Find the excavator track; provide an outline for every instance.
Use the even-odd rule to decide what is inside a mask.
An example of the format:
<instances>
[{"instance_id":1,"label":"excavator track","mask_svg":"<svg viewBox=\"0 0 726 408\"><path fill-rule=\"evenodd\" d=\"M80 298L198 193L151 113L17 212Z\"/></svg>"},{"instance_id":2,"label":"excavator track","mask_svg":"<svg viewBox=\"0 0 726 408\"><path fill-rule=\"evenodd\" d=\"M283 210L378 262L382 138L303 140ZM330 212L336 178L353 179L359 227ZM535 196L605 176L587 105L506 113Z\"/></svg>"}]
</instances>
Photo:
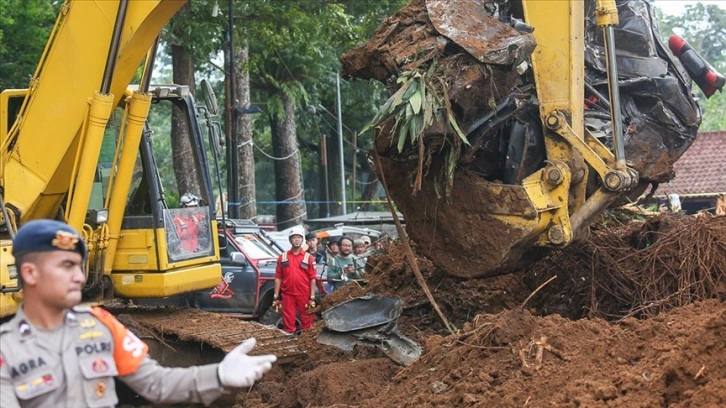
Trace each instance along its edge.
<instances>
[{"instance_id":1,"label":"excavator track","mask_svg":"<svg viewBox=\"0 0 726 408\"><path fill-rule=\"evenodd\" d=\"M285 364L306 353L297 338L273 326L266 326L254 321L245 321L215 313L202 311L197 309L126 306L124 307L106 307L123 324L149 345L151 356L163 365L170 366L186 366L219 362L224 355L243 341L253 336L258 342L250 355L275 354L278 359L278 364Z\"/></svg>"}]
</instances>

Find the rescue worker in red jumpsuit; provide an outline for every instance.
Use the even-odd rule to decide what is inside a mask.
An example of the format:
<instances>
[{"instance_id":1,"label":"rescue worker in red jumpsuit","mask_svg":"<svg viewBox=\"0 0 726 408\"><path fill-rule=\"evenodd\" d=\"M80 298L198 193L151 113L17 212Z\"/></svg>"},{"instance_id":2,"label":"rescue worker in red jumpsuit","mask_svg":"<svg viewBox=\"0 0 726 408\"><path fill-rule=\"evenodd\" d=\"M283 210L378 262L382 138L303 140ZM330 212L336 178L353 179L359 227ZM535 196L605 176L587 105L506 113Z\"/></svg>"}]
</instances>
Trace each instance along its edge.
<instances>
[{"instance_id":1,"label":"rescue worker in red jumpsuit","mask_svg":"<svg viewBox=\"0 0 726 408\"><path fill-rule=\"evenodd\" d=\"M269 370L276 359L275 355L247 356L255 344L255 338L248 339L227 354L221 363L183 368L162 367L148 355L148 346L105 310L97 307L79 306L86 276L83 270L88 251L79 233L66 224L55 220L34 220L23 225L14 237L12 253L24 293L24 299L13 318L0 326L0 408L34 407L113 407L118 403L114 377L125 383L135 392L154 403L194 402L209 405L229 388L250 387Z\"/></svg>"},{"instance_id":2,"label":"rescue worker in red jumpsuit","mask_svg":"<svg viewBox=\"0 0 726 408\"><path fill-rule=\"evenodd\" d=\"M206 221L203 212L192 210L185 210L172 219L177 232L181 242L180 248L188 252L196 252L199 248L200 224ZM192 193L186 193L180 199L180 208L194 208L199 207L200 198Z\"/></svg>"},{"instance_id":3,"label":"rescue worker in red jumpsuit","mask_svg":"<svg viewBox=\"0 0 726 408\"><path fill-rule=\"evenodd\" d=\"M303 249L305 231L301 225L291 228L289 235L289 241L292 248L279 256L276 269L273 308L277 310L282 309L283 329L287 332L292 333L296 332L296 316L300 315L301 330L311 329L314 319L314 314L308 313L309 309L316 308L315 294L316 282L316 273L314 257Z\"/></svg>"}]
</instances>

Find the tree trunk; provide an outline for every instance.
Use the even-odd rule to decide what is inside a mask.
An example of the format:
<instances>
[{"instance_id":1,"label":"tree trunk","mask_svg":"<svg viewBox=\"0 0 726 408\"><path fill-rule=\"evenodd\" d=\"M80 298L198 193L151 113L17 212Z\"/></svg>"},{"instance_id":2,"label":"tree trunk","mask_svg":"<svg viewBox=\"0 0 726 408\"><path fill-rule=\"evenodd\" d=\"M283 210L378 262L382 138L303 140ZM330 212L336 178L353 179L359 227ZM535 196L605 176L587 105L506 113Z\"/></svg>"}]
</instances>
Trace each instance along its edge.
<instances>
[{"instance_id":1,"label":"tree trunk","mask_svg":"<svg viewBox=\"0 0 726 408\"><path fill-rule=\"evenodd\" d=\"M318 207L318 217L322 218L331 217L330 188L329 161L327 147L328 143L328 139L325 134L321 134L318 149L320 160L318 175L318 195L320 204Z\"/></svg>"},{"instance_id":2,"label":"tree trunk","mask_svg":"<svg viewBox=\"0 0 726 408\"><path fill-rule=\"evenodd\" d=\"M237 114L237 131L239 144L237 148L238 160L237 182L239 187L240 205L240 217L244 219L251 219L257 216L256 206L255 165L254 157L253 138L252 113ZM238 106L243 109L251 107L249 72L246 68L235 70L238 74L235 82L236 86L235 94L238 100ZM235 61L240 63L236 66L248 67L249 49L246 42L237 48Z\"/></svg>"},{"instance_id":3,"label":"tree trunk","mask_svg":"<svg viewBox=\"0 0 726 408\"><path fill-rule=\"evenodd\" d=\"M189 130L186 124L186 119L183 112L175 107L172 113L172 124L171 122L173 166L176 179L179 196L189 192L199 195L201 194L200 187L197 179L193 176L197 173L188 171L190 163L194 163L191 149ZM172 44L171 48L173 72L173 80L175 84L184 85L188 85L192 96L195 90L194 71L193 59L190 53L182 46Z\"/></svg>"},{"instance_id":4,"label":"tree trunk","mask_svg":"<svg viewBox=\"0 0 726 408\"><path fill-rule=\"evenodd\" d=\"M276 212L278 229L284 229L296 225L300 225L306 218L306 211L299 150L297 142L294 106L294 100L283 93L282 98L284 112L282 116L278 115L274 117L273 132L273 151L276 158L275 163L276 191L276 198L278 202Z\"/></svg>"},{"instance_id":5,"label":"tree trunk","mask_svg":"<svg viewBox=\"0 0 726 408\"><path fill-rule=\"evenodd\" d=\"M234 81L231 77L231 64L232 54L229 46L229 42L223 47L224 53L225 81L225 103L224 118L225 140L225 162L226 166L225 191L218 199L218 208L217 212L219 216L223 210L228 218L231 214L230 205L228 204L229 194L232 190L232 182L233 172L230 171L230 166L232 162L231 157L232 153L230 149L232 144L232 122L231 120L235 106L232 90L232 85Z\"/></svg>"}]
</instances>

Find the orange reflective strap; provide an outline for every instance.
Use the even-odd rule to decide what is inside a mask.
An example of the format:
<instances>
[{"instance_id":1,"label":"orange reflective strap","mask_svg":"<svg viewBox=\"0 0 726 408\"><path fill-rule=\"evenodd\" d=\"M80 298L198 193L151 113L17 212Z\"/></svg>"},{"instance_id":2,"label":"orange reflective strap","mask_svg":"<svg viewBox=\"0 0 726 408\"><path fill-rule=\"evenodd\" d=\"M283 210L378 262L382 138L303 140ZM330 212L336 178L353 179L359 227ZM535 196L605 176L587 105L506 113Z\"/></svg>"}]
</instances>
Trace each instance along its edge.
<instances>
[{"instance_id":1,"label":"orange reflective strap","mask_svg":"<svg viewBox=\"0 0 726 408\"><path fill-rule=\"evenodd\" d=\"M114 359L120 376L131 374L135 372L148 354L148 346L116 319L107 311L101 308L95 307L91 309L91 314L101 321L110 331L113 337L114 353Z\"/></svg>"}]
</instances>

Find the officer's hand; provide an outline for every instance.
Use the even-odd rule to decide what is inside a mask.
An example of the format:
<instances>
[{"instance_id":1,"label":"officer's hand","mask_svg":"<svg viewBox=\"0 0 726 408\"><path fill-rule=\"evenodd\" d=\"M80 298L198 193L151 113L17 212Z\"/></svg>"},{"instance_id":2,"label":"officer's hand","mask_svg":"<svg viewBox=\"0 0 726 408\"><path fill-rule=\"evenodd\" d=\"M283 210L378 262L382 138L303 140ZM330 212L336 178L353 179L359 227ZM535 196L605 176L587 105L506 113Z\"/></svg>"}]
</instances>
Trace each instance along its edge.
<instances>
[{"instance_id":1,"label":"officer's hand","mask_svg":"<svg viewBox=\"0 0 726 408\"><path fill-rule=\"evenodd\" d=\"M277 359L275 355L250 356L246 354L253 349L256 343L255 338L250 338L240 344L226 355L218 367L218 375L220 383L226 387L239 388L252 386L256 380L262 378L263 374L271 369L272 365Z\"/></svg>"},{"instance_id":2,"label":"officer's hand","mask_svg":"<svg viewBox=\"0 0 726 408\"><path fill-rule=\"evenodd\" d=\"M274 299L272 304L272 308L275 312L279 313L282 307L282 302L278 297Z\"/></svg>"}]
</instances>

